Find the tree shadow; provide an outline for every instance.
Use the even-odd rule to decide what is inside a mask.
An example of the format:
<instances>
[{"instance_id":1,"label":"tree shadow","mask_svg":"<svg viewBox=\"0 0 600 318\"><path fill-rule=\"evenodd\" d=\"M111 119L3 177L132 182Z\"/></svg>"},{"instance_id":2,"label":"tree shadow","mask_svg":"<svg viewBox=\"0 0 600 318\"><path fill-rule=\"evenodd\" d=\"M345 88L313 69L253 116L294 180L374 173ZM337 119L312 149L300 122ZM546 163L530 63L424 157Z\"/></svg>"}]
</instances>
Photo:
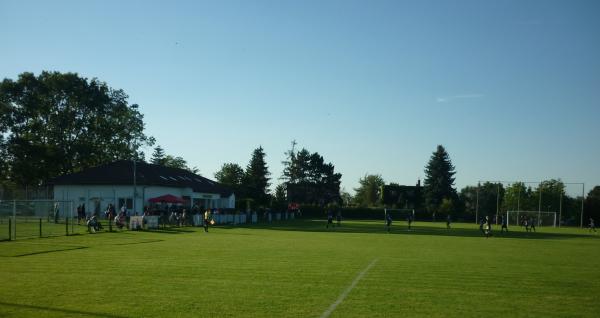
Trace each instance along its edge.
<instances>
[{"instance_id":1,"label":"tree shadow","mask_svg":"<svg viewBox=\"0 0 600 318\"><path fill-rule=\"evenodd\" d=\"M342 222L341 226L334 225L333 227L326 228L326 220L296 220L294 221L286 221L275 223L260 223L248 225L223 225L218 227L225 229L233 229L240 228L285 231L312 232L327 233L360 233L378 235L415 235L438 236L463 237L480 237L485 238L485 236L477 227L471 228L465 228L463 223L450 229L445 228L445 224L439 226L440 223L428 225L424 222L418 222L418 225L413 225L409 231L406 222L394 222L389 232L382 221L379 223L371 221L350 221ZM493 226L491 237L498 238L521 239L558 239L589 238L596 239L600 237L585 234L544 232L543 227L536 232L527 232L516 226L510 227L508 232L500 233L500 226Z\"/></svg>"},{"instance_id":2,"label":"tree shadow","mask_svg":"<svg viewBox=\"0 0 600 318\"><path fill-rule=\"evenodd\" d=\"M112 314L104 313L97 313L78 310L74 310L61 308L56 308L39 306L33 305L19 304L11 303L0 301L0 305L25 309L44 311L48 311L57 313L68 314L78 316L88 316L110 318L127 318L127 316L116 315Z\"/></svg>"},{"instance_id":3,"label":"tree shadow","mask_svg":"<svg viewBox=\"0 0 600 318\"><path fill-rule=\"evenodd\" d=\"M149 233L166 234L179 234L192 233L197 231L192 228L184 227L164 227L166 228L150 229L143 230L141 231Z\"/></svg>"}]
</instances>

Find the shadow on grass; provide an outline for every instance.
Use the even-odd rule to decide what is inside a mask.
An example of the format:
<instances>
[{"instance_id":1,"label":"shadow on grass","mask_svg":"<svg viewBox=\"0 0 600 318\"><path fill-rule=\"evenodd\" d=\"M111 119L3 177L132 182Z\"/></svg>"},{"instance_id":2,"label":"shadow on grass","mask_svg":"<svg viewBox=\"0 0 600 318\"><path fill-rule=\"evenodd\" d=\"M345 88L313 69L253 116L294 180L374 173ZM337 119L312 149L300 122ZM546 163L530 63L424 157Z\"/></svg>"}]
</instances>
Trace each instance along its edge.
<instances>
[{"instance_id":1,"label":"shadow on grass","mask_svg":"<svg viewBox=\"0 0 600 318\"><path fill-rule=\"evenodd\" d=\"M470 228L458 227L447 229L434 223L431 225L423 225L424 221L412 226L411 230L408 230L406 222L397 222L392 225L390 232L388 232L383 222L369 221L344 221L340 227L336 226L326 228L326 221L322 220L296 220L294 221L285 221L271 224L261 223L249 225L229 226L219 226L219 228L228 229L242 228L287 231L316 232L325 233L358 233L388 235L418 235L441 236L468 237L480 237L485 238L484 234L477 228ZM544 232L542 228L535 232L526 232L519 227L515 226L509 228L509 232L500 233L500 226L494 226L492 232L491 238L532 239L561 239L584 238L599 238L595 236L583 234L565 233L556 233Z\"/></svg>"},{"instance_id":2,"label":"shadow on grass","mask_svg":"<svg viewBox=\"0 0 600 318\"><path fill-rule=\"evenodd\" d=\"M118 318L125 318L128 316L123 316L111 314L103 313L86 312L86 311L57 308L38 306L32 305L20 304L8 303L0 300L0 305L19 308L24 309L44 311L48 311L56 313L76 315L77 316L91 316L95 317Z\"/></svg>"},{"instance_id":3,"label":"shadow on grass","mask_svg":"<svg viewBox=\"0 0 600 318\"><path fill-rule=\"evenodd\" d=\"M166 234L179 234L192 233L196 231L191 228L192 227L167 227L163 228L148 230L143 230L143 232L151 233Z\"/></svg>"}]
</instances>

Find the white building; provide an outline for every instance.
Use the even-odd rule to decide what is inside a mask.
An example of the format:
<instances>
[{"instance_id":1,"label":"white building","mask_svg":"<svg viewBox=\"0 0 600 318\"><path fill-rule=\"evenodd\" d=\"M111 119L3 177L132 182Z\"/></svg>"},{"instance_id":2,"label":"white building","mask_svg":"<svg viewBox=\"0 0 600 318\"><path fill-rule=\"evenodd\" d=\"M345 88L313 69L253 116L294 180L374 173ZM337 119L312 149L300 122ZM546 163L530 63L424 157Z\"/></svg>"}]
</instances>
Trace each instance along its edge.
<instances>
[{"instance_id":1,"label":"white building","mask_svg":"<svg viewBox=\"0 0 600 318\"><path fill-rule=\"evenodd\" d=\"M104 212L109 204L113 204L117 210L126 205L130 214L143 212L144 207L149 205L149 199L169 194L179 197L186 201L185 206L191 206L196 205L202 208L235 208L235 194L224 186L218 183L183 169L172 168L141 162L136 162L135 173L135 211L133 211L134 205L134 166L132 161L123 160L96 167L87 169L77 173L57 177L50 182L54 188L54 200L73 201L74 207L84 203L87 214Z\"/></svg>"}]
</instances>

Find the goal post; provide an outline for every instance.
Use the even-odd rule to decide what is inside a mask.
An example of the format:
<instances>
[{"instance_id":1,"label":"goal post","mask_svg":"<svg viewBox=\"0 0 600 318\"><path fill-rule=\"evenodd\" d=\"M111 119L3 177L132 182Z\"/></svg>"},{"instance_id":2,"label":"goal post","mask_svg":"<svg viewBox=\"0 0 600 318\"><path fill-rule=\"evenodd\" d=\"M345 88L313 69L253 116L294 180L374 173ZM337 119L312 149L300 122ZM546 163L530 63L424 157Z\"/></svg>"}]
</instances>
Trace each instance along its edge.
<instances>
[{"instance_id":1,"label":"goal post","mask_svg":"<svg viewBox=\"0 0 600 318\"><path fill-rule=\"evenodd\" d=\"M57 235L65 235L73 232L73 221L76 217L74 202L67 200L0 200L0 223L6 223L10 222L11 226L9 239L15 239L25 237L37 237L48 234ZM42 234L42 226L44 230Z\"/></svg>"},{"instance_id":2,"label":"goal post","mask_svg":"<svg viewBox=\"0 0 600 318\"><path fill-rule=\"evenodd\" d=\"M415 217L415 210L413 209L391 209L385 208L384 211L384 219L386 219L389 212L393 220L398 220L396 221L403 220L407 220L410 216L414 221Z\"/></svg>"},{"instance_id":3,"label":"goal post","mask_svg":"<svg viewBox=\"0 0 600 318\"><path fill-rule=\"evenodd\" d=\"M523 225L525 220L529 222L533 222L537 227L546 226L557 227L557 217L558 213L549 211L521 211L517 210L515 211L507 211L505 216L507 221L507 225Z\"/></svg>"}]
</instances>

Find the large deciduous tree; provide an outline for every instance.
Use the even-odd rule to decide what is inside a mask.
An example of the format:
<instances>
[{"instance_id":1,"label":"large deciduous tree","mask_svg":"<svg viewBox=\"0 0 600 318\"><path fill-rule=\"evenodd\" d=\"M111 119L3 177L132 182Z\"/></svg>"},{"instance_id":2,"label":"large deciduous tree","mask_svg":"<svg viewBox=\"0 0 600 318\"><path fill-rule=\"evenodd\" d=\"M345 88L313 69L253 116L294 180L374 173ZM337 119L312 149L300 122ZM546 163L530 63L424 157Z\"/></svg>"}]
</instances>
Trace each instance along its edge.
<instances>
[{"instance_id":1,"label":"large deciduous tree","mask_svg":"<svg viewBox=\"0 0 600 318\"><path fill-rule=\"evenodd\" d=\"M239 202L239 199L245 198L245 193L243 188L244 176L245 173L243 168L239 164L233 163L226 163L222 165L221 169L214 174L214 175L218 182L231 188L234 192Z\"/></svg>"},{"instance_id":2,"label":"large deciduous tree","mask_svg":"<svg viewBox=\"0 0 600 318\"><path fill-rule=\"evenodd\" d=\"M426 167L425 171L426 177L424 181L425 202L429 211L435 213L439 208L444 198L456 201L457 197L457 193L454 187L455 176L455 168L452 164L449 155L442 145L438 145L436 150L432 155Z\"/></svg>"},{"instance_id":3,"label":"large deciduous tree","mask_svg":"<svg viewBox=\"0 0 600 318\"><path fill-rule=\"evenodd\" d=\"M593 218L596 222L600 221L600 186L595 186L587 195L585 199L584 210L585 208L585 216L584 225L588 220L589 218Z\"/></svg>"},{"instance_id":4,"label":"large deciduous tree","mask_svg":"<svg viewBox=\"0 0 600 318\"><path fill-rule=\"evenodd\" d=\"M380 205L381 189L385 184L384 180L381 175L370 175L368 174L359 180L359 187L355 189L355 194L354 199L356 204L360 206L365 206L370 207Z\"/></svg>"},{"instance_id":5,"label":"large deciduous tree","mask_svg":"<svg viewBox=\"0 0 600 318\"><path fill-rule=\"evenodd\" d=\"M121 159L129 159L142 156L137 150L140 145L151 145L154 139L145 135L143 117L136 104L129 104L127 95L123 90L110 88L107 84L96 79L89 80L74 73L44 72L36 76L32 73L22 73L16 81L5 79L0 83L0 115L5 142L8 177L17 184L39 184L58 175L75 172L85 168Z\"/></svg>"}]
</instances>

